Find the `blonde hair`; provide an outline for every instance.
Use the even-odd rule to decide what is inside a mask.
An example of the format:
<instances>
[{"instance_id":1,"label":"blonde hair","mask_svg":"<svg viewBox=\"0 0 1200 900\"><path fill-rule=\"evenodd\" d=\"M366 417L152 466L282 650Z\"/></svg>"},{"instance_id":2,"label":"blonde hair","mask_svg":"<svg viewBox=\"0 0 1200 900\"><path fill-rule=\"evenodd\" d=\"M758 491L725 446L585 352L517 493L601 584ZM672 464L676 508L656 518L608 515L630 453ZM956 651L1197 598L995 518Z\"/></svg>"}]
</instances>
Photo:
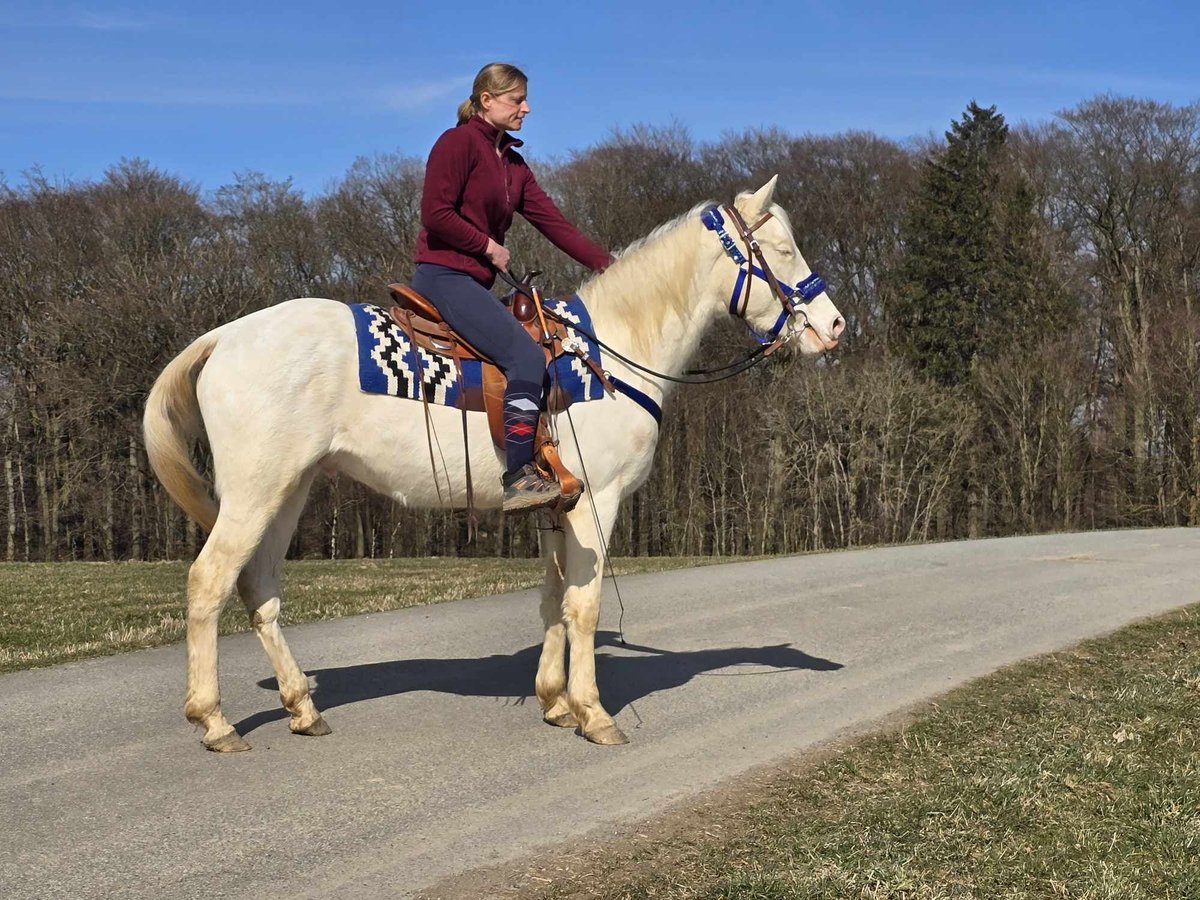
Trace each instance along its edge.
<instances>
[{"instance_id":1,"label":"blonde hair","mask_svg":"<svg viewBox=\"0 0 1200 900\"><path fill-rule=\"evenodd\" d=\"M471 95L459 105L457 117L459 125L464 124L481 111L480 98L484 91L495 96L517 89L526 87L528 83L527 76L517 67L507 63L493 62L482 67L475 77Z\"/></svg>"}]
</instances>

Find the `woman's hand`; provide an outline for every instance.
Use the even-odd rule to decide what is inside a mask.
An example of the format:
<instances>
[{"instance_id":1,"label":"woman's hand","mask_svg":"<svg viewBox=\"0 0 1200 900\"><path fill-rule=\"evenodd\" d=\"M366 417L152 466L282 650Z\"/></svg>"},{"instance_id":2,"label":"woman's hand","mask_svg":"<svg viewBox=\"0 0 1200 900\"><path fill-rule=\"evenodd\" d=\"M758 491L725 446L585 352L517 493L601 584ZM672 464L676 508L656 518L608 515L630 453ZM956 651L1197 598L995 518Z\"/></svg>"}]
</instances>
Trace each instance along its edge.
<instances>
[{"instance_id":1,"label":"woman's hand","mask_svg":"<svg viewBox=\"0 0 1200 900\"><path fill-rule=\"evenodd\" d=\"M489 261L500 271L507 272L510 261L510 252L502 245L489 238L488 246L484 252Z\"/></svg>"}]
</instances>

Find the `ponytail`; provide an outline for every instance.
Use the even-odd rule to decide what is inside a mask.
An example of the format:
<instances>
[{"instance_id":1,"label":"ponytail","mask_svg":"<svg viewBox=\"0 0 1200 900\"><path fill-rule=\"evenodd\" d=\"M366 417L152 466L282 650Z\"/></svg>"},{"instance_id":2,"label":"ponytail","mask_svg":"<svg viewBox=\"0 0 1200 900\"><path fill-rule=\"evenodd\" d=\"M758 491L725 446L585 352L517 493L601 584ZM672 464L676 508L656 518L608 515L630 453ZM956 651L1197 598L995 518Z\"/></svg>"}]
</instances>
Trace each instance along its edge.
<instances>
[{"instance_id":1,"label":"ponytail","mask_svg":"<svg viewBox=\"0 0 1200 900\"><path fill-rule=\"evenodd\" d=\"M457 124L462 125L468 121L479 112L474 95L465 100L459 105L457 113Z\"/></svg>"},{"instance_id":2,"label":"ponytail","mask_svg":"<svg viewBox=\"0 0 1200 900\"><path fill-rule=\"evenodd\" d=\"M472 120L473 116L479 113L479 107L475 105L475 94L468 96L462 103L458 104L458 125L462 125L465 122Z\"/></svg>"}]
</instances>

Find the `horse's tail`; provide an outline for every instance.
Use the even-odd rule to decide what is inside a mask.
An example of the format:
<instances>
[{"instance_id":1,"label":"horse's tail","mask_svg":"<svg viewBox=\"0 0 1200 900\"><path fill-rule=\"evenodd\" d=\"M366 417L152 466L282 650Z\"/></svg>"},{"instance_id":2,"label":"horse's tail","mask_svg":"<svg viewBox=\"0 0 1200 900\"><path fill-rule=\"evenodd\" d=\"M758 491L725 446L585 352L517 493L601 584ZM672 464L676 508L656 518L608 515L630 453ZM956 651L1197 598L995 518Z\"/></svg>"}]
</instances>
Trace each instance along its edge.
<instances>
[{"instance_id":1,"label":"horse's tail","mask_svg":"<svg viewBox=\"0 0 1200 900\"><path fill-rule=\"evenodd\" d=\"M170 362L157 379L148 396L143 421L146 451L152 469L172 499L193 519L210 532L216 521L218 507L209 492L207 483L194 466L191 457L191 445L205 432L196 394L195 379L217 344L217 332L213 331L198 338Z\"/></svg>"}]
</instances>

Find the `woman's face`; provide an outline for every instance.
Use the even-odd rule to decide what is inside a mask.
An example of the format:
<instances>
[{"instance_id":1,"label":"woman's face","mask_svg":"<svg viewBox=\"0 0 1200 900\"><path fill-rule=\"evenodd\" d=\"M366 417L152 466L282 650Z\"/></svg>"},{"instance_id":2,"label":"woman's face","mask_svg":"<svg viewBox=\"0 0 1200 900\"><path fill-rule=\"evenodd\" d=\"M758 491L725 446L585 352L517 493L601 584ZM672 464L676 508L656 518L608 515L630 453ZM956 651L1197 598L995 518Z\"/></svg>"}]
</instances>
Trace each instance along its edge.
<instances>
[{"instance_id":1,"label":"woman's face","mask_svg":"<svg viewBox=\"0 0 1200 900\"><path fill-rule=\"evenodd\" d=\"M480 99L483 117L496 128L508 131L516 131L521 130L523 119L531 111L527 99L527 88L522 86L500 94L483 93Z\"/></svg>"}]
</instances>

